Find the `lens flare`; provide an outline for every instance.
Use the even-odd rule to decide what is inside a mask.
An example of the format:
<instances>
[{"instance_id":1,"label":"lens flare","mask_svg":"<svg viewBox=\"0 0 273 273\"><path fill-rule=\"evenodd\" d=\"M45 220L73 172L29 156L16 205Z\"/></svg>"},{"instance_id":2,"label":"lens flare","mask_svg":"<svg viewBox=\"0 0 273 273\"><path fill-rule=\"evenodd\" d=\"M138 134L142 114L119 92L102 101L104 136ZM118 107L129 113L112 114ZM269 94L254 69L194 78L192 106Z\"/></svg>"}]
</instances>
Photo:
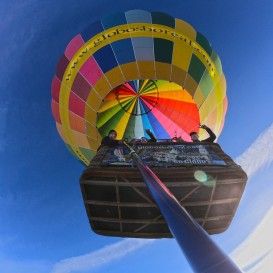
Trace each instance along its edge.
<instances>
[{"instance_id":1,"label":"lens flare","mask_svg":"<svg viewBox=\"0 0 273 273\"><path fill-rule=\"evenodd\" d=\"M204 184L205 186L210 187L214 187L216 184L216 180L215 178L211 176L206 174L204 171L198 170L194 172L194 178L199 182Z\"/></svg>"},{"instance_id":2,"label":"lens flare","mask_svg":"<svg viewBox=\"0 0 273 273\"><path fill-rule=\"evenodd\" d=\"M202 183L206 182L207 180L207 175L204 171L198 170L194 172L194 176L196 180Z\"/></svg>"}]
</instances>

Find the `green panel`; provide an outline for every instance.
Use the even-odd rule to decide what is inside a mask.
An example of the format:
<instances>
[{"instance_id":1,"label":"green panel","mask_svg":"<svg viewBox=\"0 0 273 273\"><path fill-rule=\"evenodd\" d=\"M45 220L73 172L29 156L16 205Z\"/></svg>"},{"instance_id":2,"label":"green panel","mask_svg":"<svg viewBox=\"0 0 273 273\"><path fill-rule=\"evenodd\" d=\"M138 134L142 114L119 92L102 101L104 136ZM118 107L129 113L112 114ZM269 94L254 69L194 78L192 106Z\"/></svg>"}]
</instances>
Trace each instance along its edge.
<instances>
[{"instance_id":1,"label":"green panel","mask_svg":"<svg viewBox=\"0 0 273 273\"><path fill-rule=\"evenodd\" d=\"M97 127L101 127L104 123L117 113L119 112L121 108L119 104L118 104L113 107L103 112L99 113L98 114L97 123Z\"/></svg>"},{"instance_id":2,"label":"green panel","mask_svg":"<svg viewBox=\"0 0 273 273\"><path fill-rule=\"evenodd\" d=\"M124 114L124 111L121 107L119 112L118 112L110 118L109 119L107 122L100 127L99 126L98 130L102 137L107 136L110 130L115 128L120 121Z\"/></svg>"},{"instance_id":3,"label":"green panel","mask_svg":"<svg viewBox=\"0 0 273 273\"><path fill-rule=\"evenodd\" d=\"M202 46L209 56L211 56L212 52L212 48L209 42L201 33L197 32L196 41L196 42Z\"/></svg>"},{"instance_id":4,"label":"green panel","mask_svg":"<svg viewBox=\"0 0 273 273\"><path fill-rule=\"evenodd\" d=\"M210 75L207 70L206 70L202 78L200 83L199 84L202 91L205 97L206 98L214 86L214 84L212 80Z\"/></svg>"},{"instance_id":5,"label":"green panel","mask_svg":"<svg viewBox=\"0 0 273 273\"><path fill-rule=\"evenodd\" d=\"M136 102L136 97L132 97L131 99L128 99L121 103L122 108L127 112L129 112L130 109L133 103L134 105ZM134 106L132 113L135 114L136 114L136 110Z\"/></svg>"},{"instance_id":6,"label":"green panel","mask_svg":"<svg viewBox=\"0 0 273 273\"><path fill-rule=\"evenodd\" d=\"M155 61L167 63L172 63L173 44L173 42L159 38L155 38L154 41L155 60Z\"/></svg>"},{"instance_id":7,"label":"green panel","mask_svg":"<svg viewBox=\"0 0 273 273\"><path fill-rule=\"evenodd\" d=\"M191 58L190 66L188 72L199 85L199 83L205 70L205 67L201 61L194 55L192 55L192 60Z\"/></svg>"},{"instance_id":8,"label":"green panel","mask_svg":"<svg viewBox=\"0 0 273 273\"><path fill-rule=\"evenodd\" d=\"M175 18L167 14L159 12L153 12L151 13L152 17L152 23L155 24L159 24L171 27L171 28L175 28Z\"/></svg>"},{"instance_id":9,"label":"green panel","mask_svg":"<svg viewBox=\"0 0 273 273\"><path fill-rule=\"evenodd\" d=\"M72 155L78 158L78 157L71 147L70 145L66 144L65 144L70 153L72 153Z\"/></svg>"},{"instance_id":10,"label":"green panel","mask_svg":"<svg viewBox=\"0 0 273 273\"><path fill-rule=\"evenodd\" d=\"M126 129L124 136L125 139L127 137L130 141L129 137L134 137L135 135L135 128L136 116L132 115L131 115L128 123Z\"/></svg>"},{"instance_id":11,"label":"green panel","mask_svg":"<svg viewBox=\"0 0 273 273\"><path fill-rule=\"evenodd\" d=\"M216 69L219 75L220 78L223 72L222 71L222 65L218 55L217 55L215 51L214 52L213 50L212 55L211 57L216 67Z\"/></svg>"},{"instance_id":12,"label":"green panel","mask_svg":"<svg viewBox=\"0 0 273 273\"><path fill-rule=\"evenodd\" d=\"M89 149L83 148L79 148L79 149L81 152L89 161L94 157L95 153Z\"/></svg>"}]
</instances>

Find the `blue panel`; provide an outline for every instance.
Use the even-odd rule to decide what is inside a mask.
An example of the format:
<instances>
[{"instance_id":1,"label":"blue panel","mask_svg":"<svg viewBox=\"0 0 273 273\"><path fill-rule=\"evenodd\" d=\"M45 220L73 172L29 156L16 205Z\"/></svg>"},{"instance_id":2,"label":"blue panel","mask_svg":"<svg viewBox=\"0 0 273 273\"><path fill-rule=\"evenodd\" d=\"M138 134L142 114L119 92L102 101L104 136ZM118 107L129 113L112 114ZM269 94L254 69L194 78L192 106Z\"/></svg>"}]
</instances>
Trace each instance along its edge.
<instances>
[{"instance_id":1,"label":"blue panel","mask_svg":"<svg viewBox=\"0 0 273 273\"><path fill-rule=\"evenodd\" d=\"M112 49L110 45L106 45L95 53L94 52L94 57L101 69L104 73L105 73L118 65L115 57L113 53Z\"/></svg>"},{"instance_id":2,"label":"blue panel","mask_svg":"<svg viewBox=\"0 0 273 273\"><path fill-rule=\"evenodd\" d=\"M137 38L132 38L133 43L134 47L153 47L154 45L153 38L147 37L135 37Z\"/></svg>"},{"instance_id":3,"label":"blue panel","mask_svg":"<svg viewBox=\"0 0 273 273\"><path fill-rule=\"evenodd\" d=\"M114 27L120 25L127 24L126 18L124 13L116 13L112 15L110 15L106 17L101 20L103 26L105 30L109 28Z\"/></svg>"},{"instance_id":4,"label":"blue panel","mask_svg":"<svg viewBox=\"0 0 273 273\"><path fill-rule=\"evenodd\" d=\"M155 60L154 53L154 49L152 48L136 48L135 50L136 60L140 62L141 61L153 61Z\"/></svg>"},{"instance_id":5,"label":"blue panel","mask_svg":"<svg viewBox=\"0 0 273 273\"><path fill-rule=\"evenodd\" d=\"M175 28L175 18L165 13L159 12L152 12L152 20L153 24L159 24L171 27L171 28Z\"/></svg>"},{"instance_id":6,"label":"blue panel","mask_svg":"<svg viewBox=\"0 0 273 273\"><path fill-rule=\"evenodd\" d=\"M146 132L145 131L145 129L150 129L153 134L156 135L152 127L147 115L142 115L141 117L142 119L143 127L145 134L145 137L149 139L150 138ZM140 103L140 107L143 108L141 104ZM144 111L142 108L141 111Z\"/></svg>"},{"instance_id":7,"label":"blue panel","mask_svg":"<svg viewBox=\"0 0 273 273\"><path fill-rule=\"evenodd\" d=\"M138 90L137 81L132 81L128 82L128 83L134 91L137 90Z\"/></svg>"},{"instance_id":8,"label":"blue panel","mask_svg":"<svg viewBox=\"0 0 273 273\"><path fill-rule=\"evenodd\" d=\"M93 23L86 28L81 35L84 41L86 42L91 38L97 34L103 31L104 30L100 21L97 21Z\"/></svg>"},{"instance_id":9,"label":"blue panel","mask_svg":"<svg viewBox=\"0 0 273 273\"><path fill-rule=\"evenodd\" d=\"M152 23L152 20L151 13L143 10L132 10L125 12L125 14L128 24L133 23L141 23L139 22L148 23Z\"/></svg>"},{"instance_id":10,"label":"blue panel","mask_svg":"<svg viewBox=\"0 0 273 273\"><path fill-rule=\"evenodd\" d=\"M111 45L113 49L115 56L119 64L129 63L130 62L134 62L135 60L134 52L133 49L131 40L130 38L128 39L120 40L112 43Z\"/></svg>"},{"instance_id":11,"label":"blue panel","mask_svg":"<svg viewBox=\"0 0 273 273\"><path fill-rule=\"evenodd\" d=\"M145 37L135 37L137 38L133 38L132 41L136 58L137 61L154 61L154 42L153 38Z\"/></svg>"},{"instance_id":12,"label":"blue panel","mask_svg":"<svg viewBox=\"0 0 273 273\"><path fill-rule=\"evenodd\" d=\"M170 137L164 128L153 114L152 112L149 112L147 115L150 123L152 127L153 128L145 128L148 129L153 129L153 133L154 132L156 137L159 138L168 138ZM147 112L149 111L149 109L144 103L140 103L141 107L143 107L144 110L142 111Z\"/></svg>"}]
</instances>

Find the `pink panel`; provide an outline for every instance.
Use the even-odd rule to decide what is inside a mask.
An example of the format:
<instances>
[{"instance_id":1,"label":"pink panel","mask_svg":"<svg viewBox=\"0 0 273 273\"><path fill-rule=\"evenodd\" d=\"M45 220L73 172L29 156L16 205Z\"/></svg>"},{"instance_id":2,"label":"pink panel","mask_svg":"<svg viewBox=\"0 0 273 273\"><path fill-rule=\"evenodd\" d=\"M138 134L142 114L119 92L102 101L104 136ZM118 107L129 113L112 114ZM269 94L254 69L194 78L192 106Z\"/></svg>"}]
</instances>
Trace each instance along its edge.
<instances>
[{"instance_id":1,"label":"pink panel","mask_svg":"<svg viewBox=\"0 0 273 273\"><path fill-rule=\"evenodd\" d=\"M67 46L65 52L65 54L70 61L74 55L84 44L84 42L80 34L79 34L73 38Z\"/></svg>"},{"instance_id":2,"label":"pink panel","mask_svg":"<svg viewBox=\"0 0 273 273\"><path fill-rule=\"evenodd\" d=\"M52 81L51 87L51 91L52 97L56 102L59 102L59 94L60 92L61 82L55 75Z\"/></svg>"},{"instance_id":3,"label":"pink panel","mask_svg":"<svg viewBox=\"0 0 273 273\"><path fill-rule=\"evenodd\" d=\"M178 137L181 136L182 136L183 139L187 141L190 141L189 135L181 128L178 127L180 126L175 127L177 125L174 125L173 121L167 116L163 115L158 109L154 108L153 109L152 113L157 120L160 120L160 123L161 125L170 136L174 137L174 127L175 129Z\"/></svg>"},{"instance_id":4,"label":"pink panel","mask_svg":"<svg viewBox=\"0 0 273 273\"><path fill-rule=\"evenodd\" d=\"M89 83L93 86L97 81L103 74L100 68L97 63L92 56L84 63L84 64L80 69L81 74L86 78Z\"/></svg>"}]
</instances>

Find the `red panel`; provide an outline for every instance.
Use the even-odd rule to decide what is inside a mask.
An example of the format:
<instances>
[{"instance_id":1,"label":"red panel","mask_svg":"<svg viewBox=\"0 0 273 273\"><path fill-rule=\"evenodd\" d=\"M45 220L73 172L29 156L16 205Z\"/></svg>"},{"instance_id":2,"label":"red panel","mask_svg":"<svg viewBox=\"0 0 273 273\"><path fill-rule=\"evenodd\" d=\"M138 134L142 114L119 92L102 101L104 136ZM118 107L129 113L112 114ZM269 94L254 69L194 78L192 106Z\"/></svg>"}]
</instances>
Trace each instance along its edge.
<instances>
[{"instance_id":1,"label":"red panel","mask_svg":"<svg viewBox=\"0 0 273 273\"><path fill-rule=\"evenodd\" d=\"M62 124L59 111L59 104L54 100L52 100L51 103L52 112L55 120L57 122L60 124Z\"/></svg>"},{"instance_id":2,"label":"red panel","mask_svg":"<svg viewBox=\"0 0 273 273\"><path fill-rule=\"evenodd\" d=\"M67 46L65 52L65 54L70 61L75 54L84 44L85 43L82 38L80 34L79 34L73 38Z\"/></svg>"},{"instance_id":3,"label":"red panel","mask_svg":"<svg viewBox=\"0 0 273 273\"><path fill-rule=\"evenodd\" d=\"M194 127L198 128L199 122L199 114L197 106L195 104L181 101L176 101L168 99L160 98L157 103L156 108L162 113L188 133L192 130L193 126Z\"/></svg>"},{"instance_id":4,"label":"red panel","mask_svg":"<svg viewBox=\"0 0 273 273\"><path fill-rule=\"evenodd\" d=\"M52 81L51 87L51 91L52 97L56 102L59 102L59 94L60 92L61 82L55 75Z\"/></svg>"},{"instance_id":5,"label":"red panel","mask_svg":"<svg viewBox=\"0 0 273 273\"><path fill-rule=\"evenodd\" d=\"M85 104L86 103L82 100L72 92L70 92L69 103L69 110L83 118L84 118Z\"/></svg>"}]
</instances>

